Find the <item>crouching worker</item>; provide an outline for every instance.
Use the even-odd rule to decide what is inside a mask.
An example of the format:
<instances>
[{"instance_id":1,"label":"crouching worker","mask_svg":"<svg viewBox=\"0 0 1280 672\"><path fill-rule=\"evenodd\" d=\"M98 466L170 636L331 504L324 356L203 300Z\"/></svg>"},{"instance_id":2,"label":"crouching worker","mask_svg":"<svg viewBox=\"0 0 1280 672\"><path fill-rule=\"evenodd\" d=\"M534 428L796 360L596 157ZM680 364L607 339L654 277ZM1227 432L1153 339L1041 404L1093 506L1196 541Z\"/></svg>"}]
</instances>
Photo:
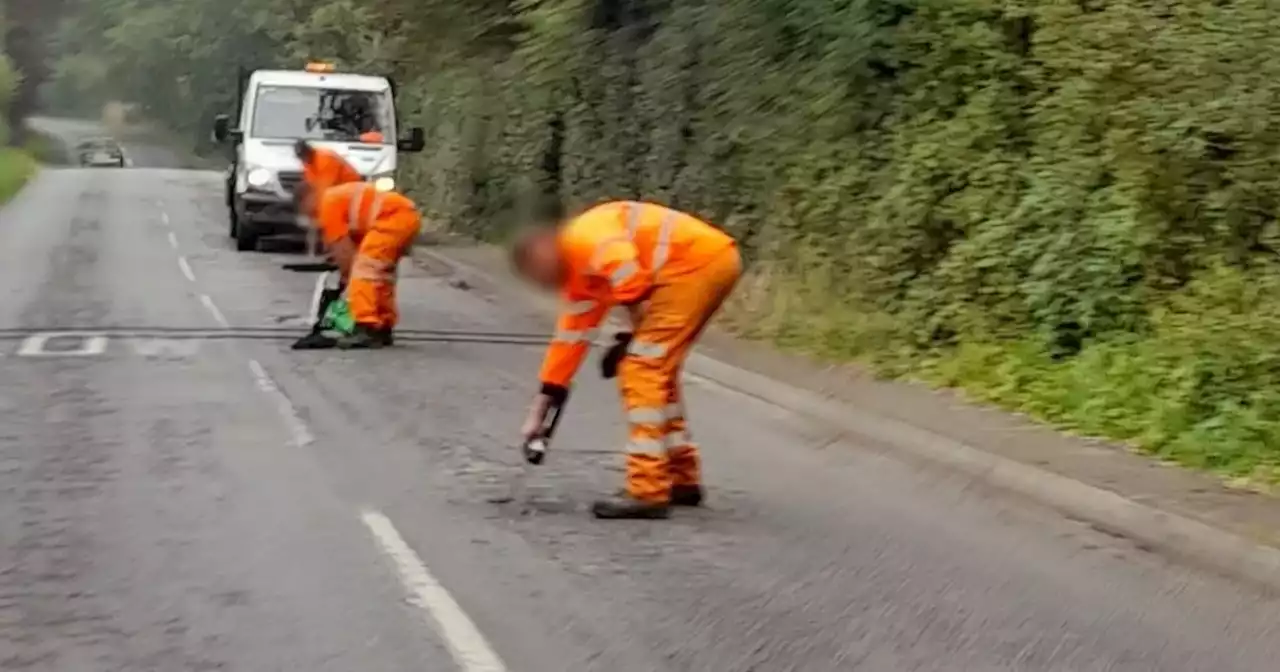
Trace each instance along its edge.
<instances>
[{"instance_id":1,"label":"crouching worker","mask_svg":"<svg viewBox=\"0 0 1280 672\"><path fill-rule=\"evenodd\" d=\"M592 513L599 518L667 518L671 506L698 506L703 498L699 453L687 432L680 378L682 366L696 339L734 287L742 270L737 244L730 236L690 215L650 203L614 202L597 206L552 228L534 228L520 236L512 252L516 270L531 282L560 293L565 303L541 369L541 387L522 429L526 440L538 433L549 409L564 400L569 384L588 351L597 327L613 306L625 306L630 317L631 333L622 334L602 362L603 375L610 378L616 372L629 426L625 491L615 497L596 501Z\"/></svg>"},{"instance_id":2,"label":"crouching worker","mask_svg":"<svg viewBox=\"0 0 1280 672\"><path fill-rule=\"evenodd\" d=\"M350 333L334 339L334 346L345 349L373 349L393 344L393 330L398 320L395 293L399 261L409 250L420 229L421 219L414 203L399 193L379 191L368 182L353 182L330 187L319 195L316 218L322 241L338 269L354 325ZM301 186L296 197L300 203L307 203L309 186Z\"/></svg>"}]
</instances>

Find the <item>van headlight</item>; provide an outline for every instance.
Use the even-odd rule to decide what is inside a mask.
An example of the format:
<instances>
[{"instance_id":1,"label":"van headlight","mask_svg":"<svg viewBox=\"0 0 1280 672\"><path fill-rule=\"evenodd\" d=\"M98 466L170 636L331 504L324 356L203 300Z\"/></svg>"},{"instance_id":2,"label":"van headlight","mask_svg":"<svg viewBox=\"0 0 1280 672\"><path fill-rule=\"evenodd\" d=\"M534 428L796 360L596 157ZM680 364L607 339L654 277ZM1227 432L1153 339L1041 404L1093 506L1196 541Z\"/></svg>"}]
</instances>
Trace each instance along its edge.
<instances>
[{"instance_id":1,"label":"van headlight","mask_svg":"<svg viewBox=\"0 0 1280 672\"><path fill-rule=\"evenodd\" d=\"M249 186L260 189L269 185L273 180L273 176L270 170L262 168L254 168L247 173L246 180Z\"/></svg>"},{"instance_id":2,"label":"van headlight","mask_svg":"<svg viewBox=\"0 0 1280 672\"><path fill-rule=\"evenodd\" d=\"M388 192L394 190L396 185L394 178L389 175L374 177L373 183L377 191L382 192Z\"/></svg>"}]
</instances>

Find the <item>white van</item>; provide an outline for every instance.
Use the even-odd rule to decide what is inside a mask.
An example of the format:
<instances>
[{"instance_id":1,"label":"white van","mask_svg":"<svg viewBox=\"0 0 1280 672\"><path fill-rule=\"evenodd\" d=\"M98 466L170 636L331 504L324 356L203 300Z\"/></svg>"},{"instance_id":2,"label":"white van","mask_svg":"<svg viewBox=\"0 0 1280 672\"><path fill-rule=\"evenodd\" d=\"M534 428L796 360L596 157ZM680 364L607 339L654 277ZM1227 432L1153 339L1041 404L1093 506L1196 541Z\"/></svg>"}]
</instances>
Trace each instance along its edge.
<instances>
[{"instance_id":1,"label":"white van","mask_svg":"<svg viewBox=\"0 0 1280 672\"><path fill-rule=\"evenodd\" d=\"M271 236L295 236L301 233L292 200L293 190L302 179L302 168L293 148L298 139L307 139L314 146L335 150L368 180L385 190L394 189L398 152L421 152L425 143L422 129L414 128L403 138L398 135L394 85L387 77L337 73L327 64L311 64L303 71L260 70L242 73L235 126L226 114L215 118L214 137L219 142L234 142L234 156L226 178L226 202L229 212L230 230L239 251L255 250L260 238Z\"/></svg>"}]
</instances>

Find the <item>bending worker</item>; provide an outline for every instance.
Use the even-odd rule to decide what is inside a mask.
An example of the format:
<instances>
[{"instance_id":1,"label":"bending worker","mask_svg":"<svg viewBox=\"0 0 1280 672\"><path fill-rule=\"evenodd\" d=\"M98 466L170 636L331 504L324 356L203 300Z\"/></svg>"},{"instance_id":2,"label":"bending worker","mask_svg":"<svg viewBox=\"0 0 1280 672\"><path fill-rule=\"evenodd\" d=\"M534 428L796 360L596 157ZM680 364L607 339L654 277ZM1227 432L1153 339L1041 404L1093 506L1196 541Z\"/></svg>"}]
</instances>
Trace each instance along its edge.
<instances>
[{"instance_id":1,"label":"bending worker","mask_svg":"<svg viewBox=\"0 0 1280 672\"><path fill-rule=\"evenodd\" d=\"M565 400L569 383L585 357L597 327L615 304L627 307L632 331L621 335L601 364L607 378L616 371L629 425L625 492L614 498L598 500L592 508L597 518L667 518L671 506L698 506L703 500L699 455L687 432L680 380L681 368L695 340L732 290L742 271L736 243L730 236L690 215L651 203L613 202L596 206L554 228L534 229L519 237L512 259L518 272L537 285L559 291L565 303L541 369L541 387L522 430L526 439L534 438L549 410Z\"/></svg>"},{"instance_id":2,"label":"bending worker","mask_svg":"<svg viewBox=\"0 0 1280 672\"><path fill-rule=\"evenodd\" d=\"M294 146L294 150L303 167L303 181L294 195L300 224L309 231L316 231L316 211L319 199L325 190L336 185L363 181L362 175L334 150L313 147L305 140L298 140ZM326 349L336 346L336 340L324 333L323 318L330 304L340 298L345 291L345 285L341 279L334 285L328 273L319 281L322 287L317 304L312 331L294 344L294 349ZM308 235L307 248L313 248L313 240Z\"/></svg>"},{"instance_id":3,"label":"bending worker","mask_svg":"<svg viewBox=\"0 0 1280 672\"><path fill-rule=\"evenodd\" d=\"M398 320L395 292L399 261L409 250L420 228L421 218L414 203L406 197L392 191L378 191L372 183L352 182L330 187L318 196L317 222L322 240L338 269L346 289L349 307L355 326L353 333L337 340L337 347L348 349L378 348L393 344L393 330ZM298 201L307 202L309 186L299 188Z\"/></svg>"}]
</instances>

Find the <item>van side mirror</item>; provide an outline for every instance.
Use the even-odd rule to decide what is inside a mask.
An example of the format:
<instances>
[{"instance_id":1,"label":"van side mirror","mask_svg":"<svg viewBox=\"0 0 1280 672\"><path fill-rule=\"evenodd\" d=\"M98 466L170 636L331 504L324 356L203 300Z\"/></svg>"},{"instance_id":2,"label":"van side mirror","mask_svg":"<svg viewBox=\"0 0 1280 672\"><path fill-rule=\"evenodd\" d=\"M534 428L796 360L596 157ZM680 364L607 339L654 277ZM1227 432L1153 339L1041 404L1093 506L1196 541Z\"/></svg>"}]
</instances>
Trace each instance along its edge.
<instances>
[{"instance_id":1,"label":"van side mirror","mask_svg":"<svg viewBox=\"0 0 1280 672\"><path fill-rule=\"evenodd\" d=\"M225 143L230 140L239 141L240 137L239 131L235 130L230 127L230 120L228 116L224 114L215 116L213 132L214 139L219 143Z\"/></svg>"},{"instance_id":2,"label":"van side mirror","mask_svg":"<svg viewBox=\"0 0 1280 672\"><path fill-rule=\"evenodd\" d=\"M401 138L397 143L397 150L408 153L417 153L422 151L425 147L425 134L423 129L419 127L415 127L410 130L408 138Z\"/></svg>"}]
</instances>

